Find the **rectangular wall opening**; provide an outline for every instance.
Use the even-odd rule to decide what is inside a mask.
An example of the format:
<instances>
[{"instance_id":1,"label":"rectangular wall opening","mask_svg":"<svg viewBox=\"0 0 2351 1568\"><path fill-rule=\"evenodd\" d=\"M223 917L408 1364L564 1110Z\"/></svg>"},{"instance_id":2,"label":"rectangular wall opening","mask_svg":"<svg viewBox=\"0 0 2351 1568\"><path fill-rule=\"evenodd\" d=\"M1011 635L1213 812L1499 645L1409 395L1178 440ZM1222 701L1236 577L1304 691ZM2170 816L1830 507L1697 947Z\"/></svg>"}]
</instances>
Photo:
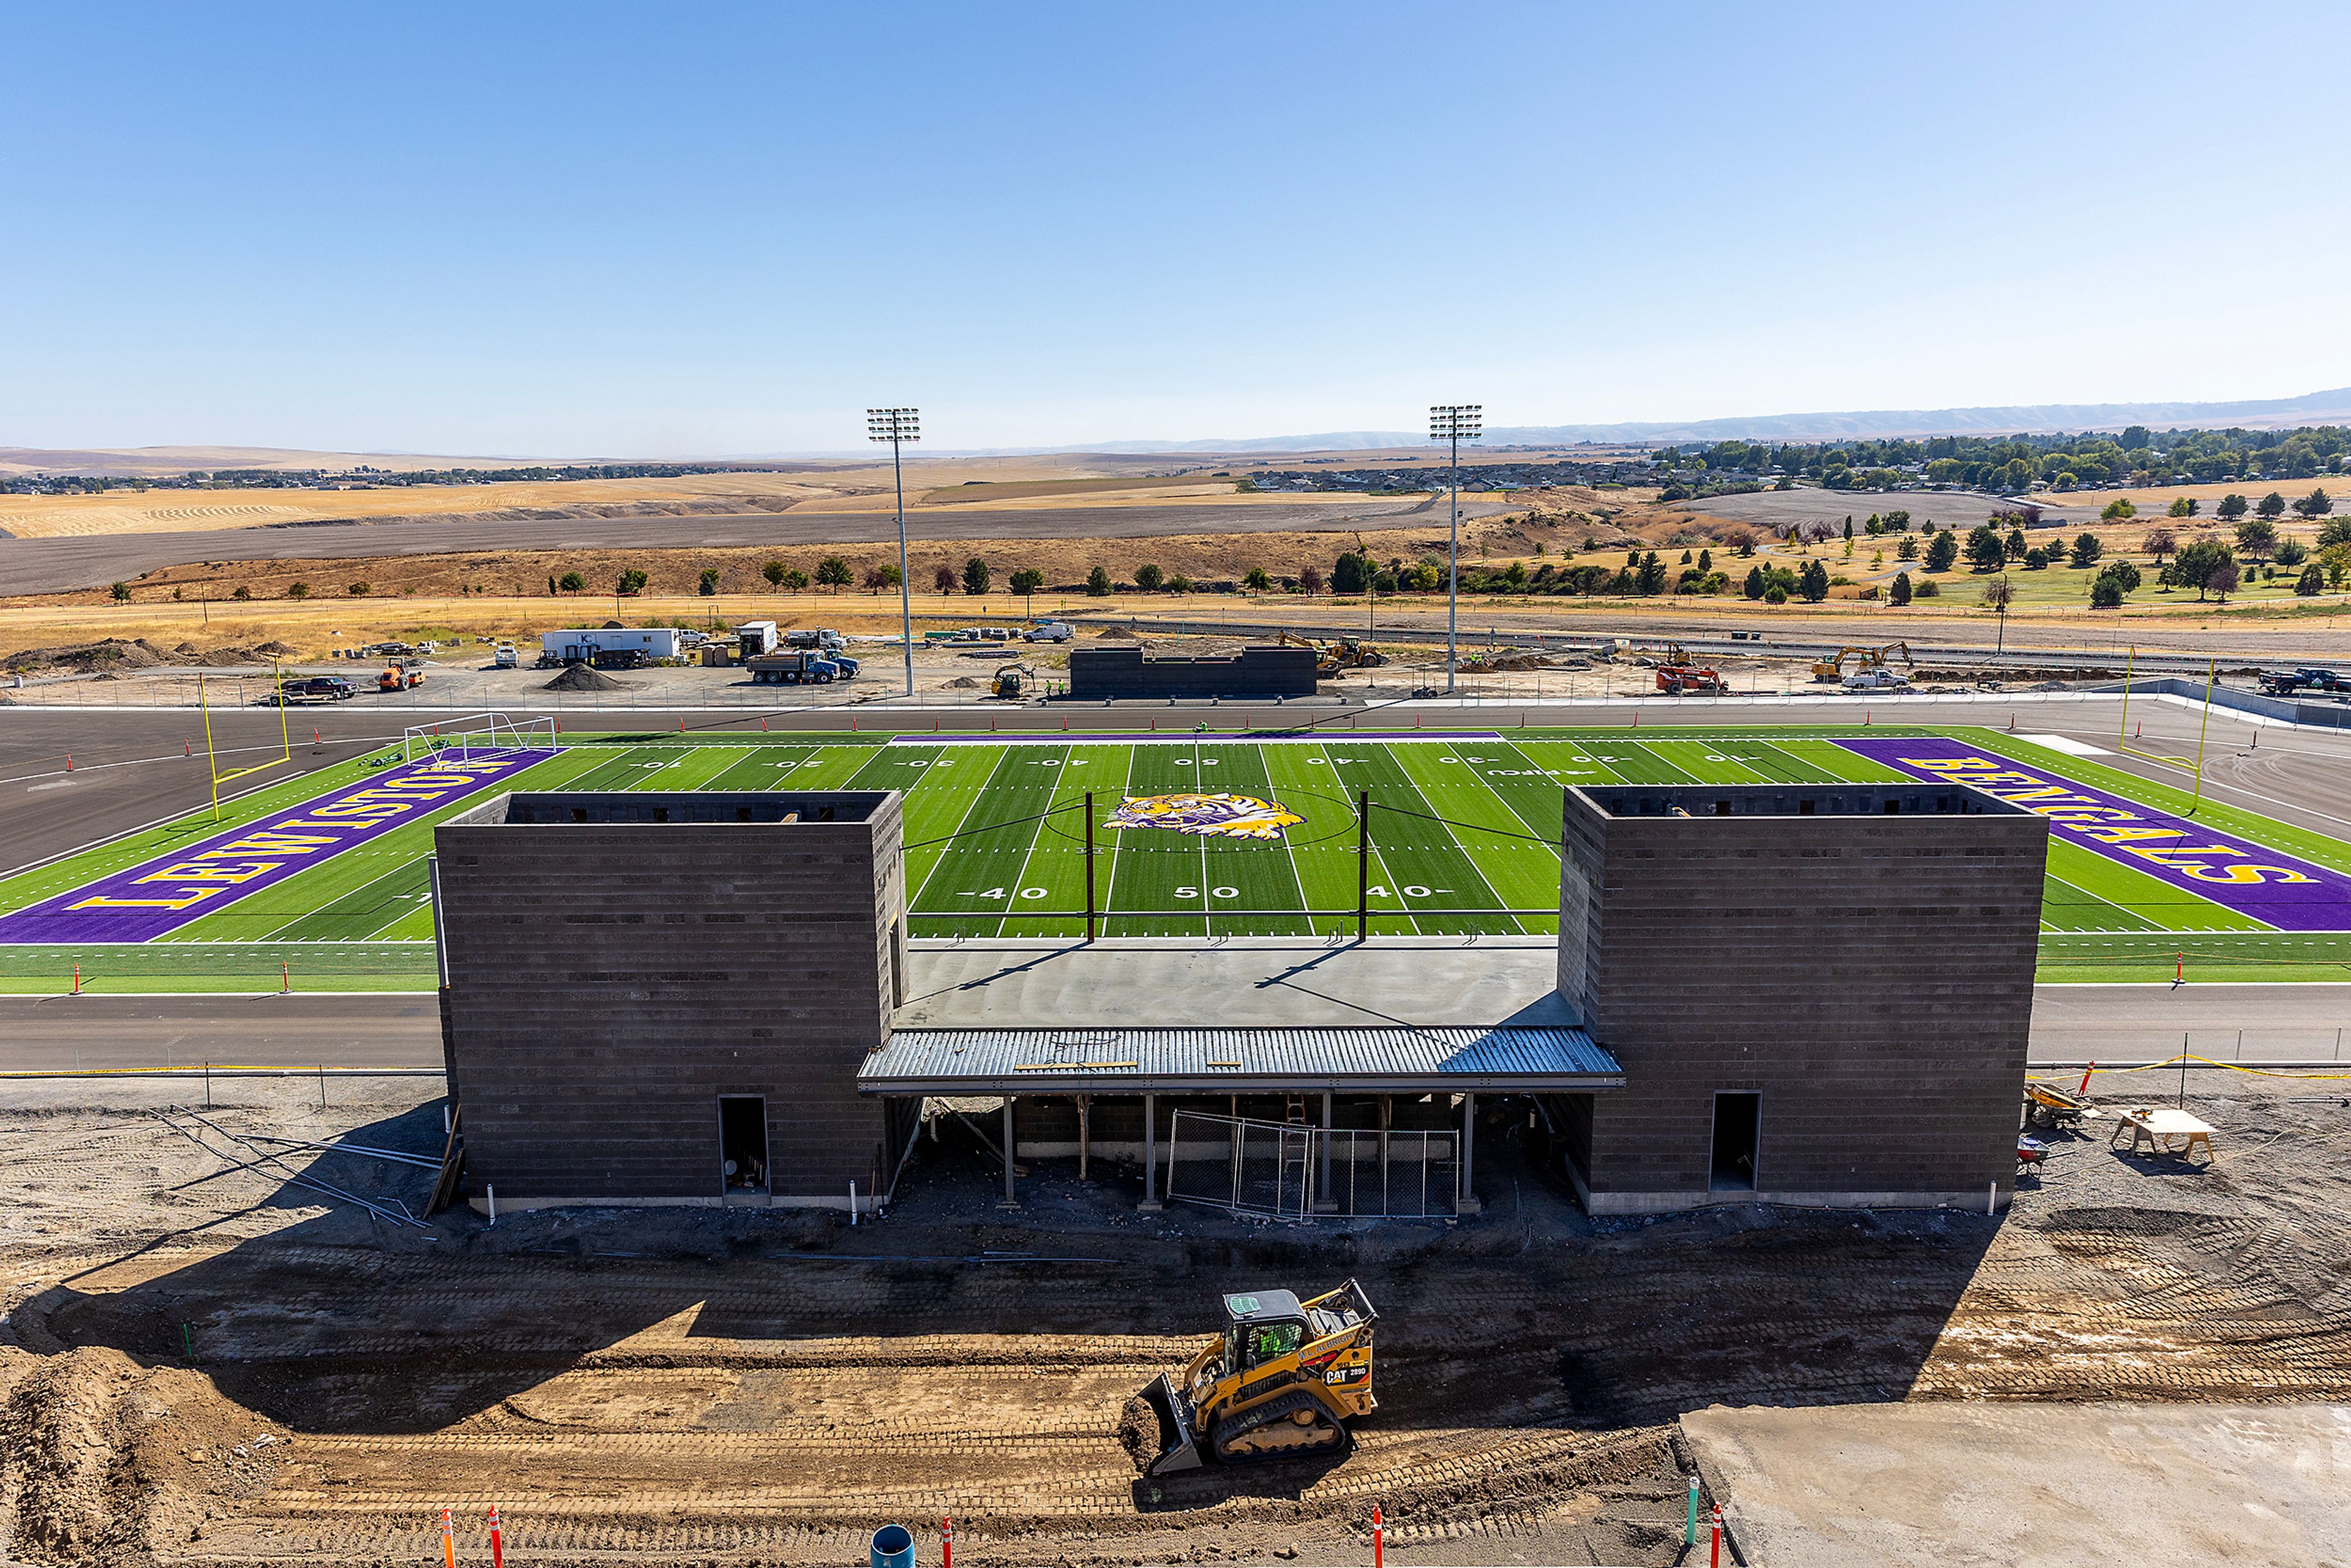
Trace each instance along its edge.
<instances>
[{"instance_id":1,"label":"rectangular wall opening","mask_svg":"<svg viewBox=\"0 0 2351 1568\"><path fill-rule=\"evenodd\" d=\"M1756 1190L1760 1133L1760 1092L1725 1091L1715 1094L1709 1189L1716 1192Z\"/></svg>"},{"instance_id":2,"label":"rectangular wall opening","mask_svg":"<svg viewBox=\"0 0 2351 1568\"><path fill-rule=\"evenodd\" d=\"M724 1196L766 1196L768 1191L767 1128L764 1096L723 1096L719 1097L720 1166Z\"/></svg>"}]
</instances>

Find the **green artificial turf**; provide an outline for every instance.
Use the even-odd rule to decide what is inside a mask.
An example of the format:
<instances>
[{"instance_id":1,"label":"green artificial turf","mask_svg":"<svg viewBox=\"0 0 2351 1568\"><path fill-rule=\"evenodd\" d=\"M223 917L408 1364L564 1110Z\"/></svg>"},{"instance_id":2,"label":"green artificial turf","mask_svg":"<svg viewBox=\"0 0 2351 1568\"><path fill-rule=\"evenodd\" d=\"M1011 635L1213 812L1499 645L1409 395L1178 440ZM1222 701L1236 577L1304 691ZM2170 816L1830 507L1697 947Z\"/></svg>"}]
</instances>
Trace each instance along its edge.
<instances>
[{"instance_id":1,"label":"green artificial turf","mask_svg":"<svg viewBox=\"0 0 2351 1568\"><path fill-rule=\"evenodd\" d=\"M1907 781L1902 775L1834 744L1851 727L1723 727L1718 730L1504 730L1497 739L1354 740L1343 732L1274 743L1207 734L1177 742L1048 737L1015 744L659 735L580 738L503 787L632 790L843 789L903 790L910 931L914 936L1071 936L1085 930L1088 817L1093 821L1096 926L1104 936L1352 936L1360 895L1374 935L1549 934L1557 930L1561 793L1571 783ZM272 990L290 973L298 989L428 989L434 982L425 863L435 822L478 801L468 800L417 820L141 946L0 946L0 991L64 991L78 963L89 990ZM2069 842L2053 842L2043 914L2043 980L2169 980L2184 952L2191 978L2351 978L2351 936L2287 934ZM1270 800L1301 820L1268 842L1102 825L1123 798L1197 791ZM0 910L22 907L217 831L209 809L0 882ZM2186 812L2193 794L1988 729L1876 726L1866 734L1941 736L2122 794L2158 813ZM2208 800L2195 820L2351 872L2351 844ZM362 762L285 779L235 802L225 821L253 821L367 775ZM1358 801L1371 802L1369 855L1358 857Z\"/></svg>"}]
</instances>

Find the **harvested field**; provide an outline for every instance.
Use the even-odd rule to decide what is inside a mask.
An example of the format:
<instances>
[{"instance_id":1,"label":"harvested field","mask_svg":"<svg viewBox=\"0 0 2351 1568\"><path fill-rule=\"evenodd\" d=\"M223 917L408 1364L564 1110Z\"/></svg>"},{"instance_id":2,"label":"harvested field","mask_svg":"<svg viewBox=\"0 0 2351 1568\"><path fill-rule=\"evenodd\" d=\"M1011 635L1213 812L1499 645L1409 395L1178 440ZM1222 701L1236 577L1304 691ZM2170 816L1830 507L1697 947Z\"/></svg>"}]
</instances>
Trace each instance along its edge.
<instances>
[{"instance_id":1,"label":"harvested field","mask_svg":"<svg viewBox=\"0 0 2351 1568\"><path fill-rule=\"evenodd\" d=\"M874 496L830 498L803 507L789 497L753 497L727 502L491 509L463 513L422 512L414 500L403 513L367 519L292 519L272 527L216 529L102 530L88 534L0 538L0 572L18 592L73 591L201 564L333 559L338 573L360 561L517 549L589 551L810 548L895 541L893 499ZM1427 511L1430 501L1346 497L1161 497L1145 494L1130 500L1077 497L909 510L909 525L935 543L944 535L965 540L1091 540L1393 527L1405 517ZM1464 499L1465 513L1498 509Z\"/></svg>"},{"instance_id":2,"label":"harvested field","mask_svg":"<svg viewBox=\"0 0 2351 1568\"><path fill-rule=\"evenodd\" d=\"M510 1545L534 1562L838 1562L882 1521L921 1528L949 1511L974 1562L1353 1559L1373 1503L1392 1521L1399 1562L1674 1562L1681 1483L1671 1421L1709 1403L1802 1405L1906 1399L2293 1401L2351 1395L2351 1220L2346 1220L2351 1109L2316 1086L2199 1071L2190 1105L2220 1127L2223 1162L2209 1169L2111 1155L2101 1138L2066 1139L2008 1214L1813 1214L1744 1206L1644 1224L1588 1222L1498 1129L1479 1145L1487 1217L1461 1227L1244 1227L1196 1209L1139 1216L1128 1172L1104 1171L1092 1186L1048 1161L1023 1183L1024 1214L996 1211L987 1171L955 1139L925 1147L886 1222L847 1230L829 1218L746 1210L443 1216L429 1232L389 1225L205 1152L150 1113L173 1089L11 1090L0 1133L21 1197L0 1219L0 1283L10 1315L0 1358L17 1551L69 1563L409 1561L430 1555L438 1508L502 1506ZM1380 1308L1380 1408L1347 1460L1139 1479L1118 1435L1125 1400L1212 1324L1218 1289L1331 1281L1353 1271ZM224 1129L437 1149L438 1107L339 1084L328 1111L298 1087L217 1084ZM316 1173L373 1197L420 1197L429 1174L325 1154ZM2115 1081L2116 1096L2154 1092L2143 1076Z\"/></svg>"}]
</instances>

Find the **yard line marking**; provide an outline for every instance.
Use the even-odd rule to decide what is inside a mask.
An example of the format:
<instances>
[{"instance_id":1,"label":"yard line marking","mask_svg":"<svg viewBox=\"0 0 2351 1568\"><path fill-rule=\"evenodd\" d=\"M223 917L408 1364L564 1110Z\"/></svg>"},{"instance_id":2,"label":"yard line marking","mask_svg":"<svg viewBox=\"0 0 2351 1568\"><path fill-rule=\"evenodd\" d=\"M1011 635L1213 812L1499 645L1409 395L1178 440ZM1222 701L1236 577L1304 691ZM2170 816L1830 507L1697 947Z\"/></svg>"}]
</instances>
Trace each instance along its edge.
<instances>
[{"instance_id":1,"label":"yard line marking","mask_svg":"<svg viewBox=\"0 0 2351 1568\"><path fill-rule=\"evenodd\" d=\"M1068 770L1065 766L1061 775L1057 775L1052 784L1049 786L1046 799L1047 813L1031 825L1031 836L1023 852L1020 865L1012 882L1006 907L1008 915L1018 907L1028 868L1034 856L1037 843L1050 818L1053 794L1058 791ZM1008 935L1008 920L999 920L997 936ZM1061 759L1066 765L1070 748L1063 746ZM1008 762L1011 754L1008 747L1005 758Z\"/></svg>"},{"instance_id":2,"label":"yard line marking","mask_svg":"<svg viewBox=\"0 0 2351 1568\"><path fill-rule=\"evenodd\" d=\"M421 857L411 856L403 859L393 868L350 888L322 904L297 915L271 928L261 936L246 939L263 941L277 938L279 933L303 921L324 913L334 904L364 891L377 883L404 872ZM216 940L234 940L234 938L216 938Z\"/></svg>"}]
</instances>

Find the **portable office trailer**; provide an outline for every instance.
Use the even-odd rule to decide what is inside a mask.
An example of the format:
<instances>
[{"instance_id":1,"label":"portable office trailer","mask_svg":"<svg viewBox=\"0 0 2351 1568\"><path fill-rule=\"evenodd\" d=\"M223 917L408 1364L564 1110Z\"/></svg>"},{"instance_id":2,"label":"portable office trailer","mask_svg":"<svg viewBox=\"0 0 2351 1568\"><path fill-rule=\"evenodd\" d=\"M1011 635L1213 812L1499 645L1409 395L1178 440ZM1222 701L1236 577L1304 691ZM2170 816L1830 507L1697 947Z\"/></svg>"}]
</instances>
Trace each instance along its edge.
<instances>
[{"instance_id":1,"label":"portable office trailer","mask_svg":"<svg viewBox=\"0 0 2351 1568\"><path fill-rule=\"evenodd\" d=\"M575 628L545 632L541 638L544 662L578 663L594 662L601 654L634 653L646 660L681 657L687 634L677 628Z\"/></svg>"},{"instance_id":2,"label":"portable office trailer","mask_svg":"<svg viewBox=\"0 0 2351 1568\"><path fill-rule=\"evenodd\" d=\"M747 659L774 651L781 645L778 623L769 619L742 622L736 629L740 657Z\"/></svg>"}]
</instances>

